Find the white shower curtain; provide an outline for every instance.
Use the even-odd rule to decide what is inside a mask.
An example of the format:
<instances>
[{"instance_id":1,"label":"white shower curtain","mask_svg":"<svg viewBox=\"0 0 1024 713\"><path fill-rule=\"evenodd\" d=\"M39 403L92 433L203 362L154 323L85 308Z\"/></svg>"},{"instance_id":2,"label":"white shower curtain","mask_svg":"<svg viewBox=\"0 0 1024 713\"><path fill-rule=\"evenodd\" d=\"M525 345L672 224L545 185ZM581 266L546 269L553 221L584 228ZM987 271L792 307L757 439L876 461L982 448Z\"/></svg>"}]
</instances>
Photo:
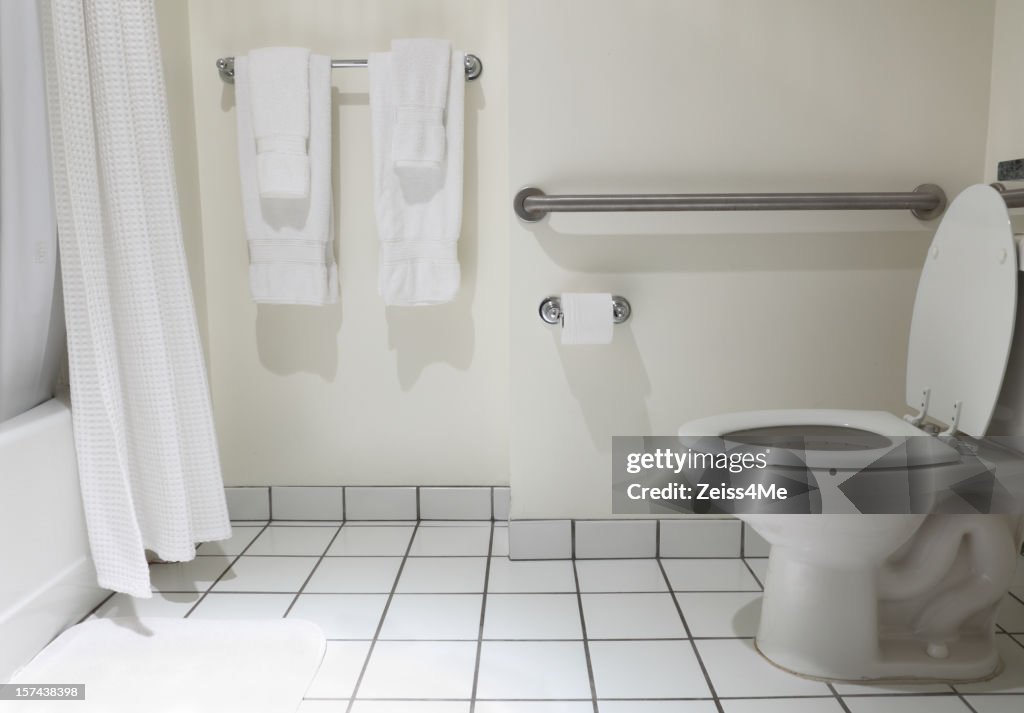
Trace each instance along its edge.
<instances>
[{"instance_id":1,"label":"white shower curtain","mask_svg":"<svg viewBox=\"0 0 1024 713\"><path fill-rule=\"evenodd\" d=\"M64 323L61 308L57 266L57 240L49 164L43 70L43 58L36 0L0 0L0 422L27 410L52 397L64 348Z\"/></svg>"},{"instance_id":2,"label":"white shower curtain","mask_svg":"<svg viewBox=\"0 0 1024 713\"><path fill-rule=\"evenodd\" d=\"M153 0L41 0L55 191L68 336L73 420L85 511L91 547L101 586L141 597L151 596L145 548L170 562L193 559L195 542L223 539L230 535L206 378L181 238L164 86Z\"/></svg>"}]
</instances>

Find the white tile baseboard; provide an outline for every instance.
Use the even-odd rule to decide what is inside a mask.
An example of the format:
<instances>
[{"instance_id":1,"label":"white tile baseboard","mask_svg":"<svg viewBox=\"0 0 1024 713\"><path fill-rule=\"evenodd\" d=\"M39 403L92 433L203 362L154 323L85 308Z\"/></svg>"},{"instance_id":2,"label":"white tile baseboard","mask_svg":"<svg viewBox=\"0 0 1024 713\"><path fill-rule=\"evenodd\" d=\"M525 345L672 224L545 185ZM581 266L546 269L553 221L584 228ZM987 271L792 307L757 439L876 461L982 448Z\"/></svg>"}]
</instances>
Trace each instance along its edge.
<instances>
[{"instance_id":1,"label":"white tile baseboard","mask_svg":"<svg viewBox=\"0 0 1024 713\"><path fill-rule=\"evenodd\" d=\"M510 514L511 490L509 486L493 487L493 519L497 521L508 521Z\"/></svg>"},{"instance_id":2,"label":"white tile baseboard","mask_svg":"<svg viewBox=\"0 0 1024 713\"><path fill-rule=\"evenodd\" d=\"M573 555L572 520L512 520L509 524L509 558L513 560L552 559L571 559Z\"/></svg>"},{"instance_id":3,"label":"white tile baseboard","mask_svg":"<svg viewBox=\"0 0 1024 713\"><path fill-rule=\"evenodd\" d=\"M420 487L419 492L419 509L420 519L429 520L491 520L493 507L492 488L488 487Z\"/></svg>"},{"instance_id":4,"label":"white tile baseboard","mask_svg":"<svg viewBox=\"0 0 1024 713\"><path fill-rule=\"evenodd\" d=\"M345 488L345 520L415 520L419 517L417 492L415 487L359 486Z\"/></svg>"},{"instance_id":5,"label":"white tile baseboard","mask_svg":"<svg viewBox=\"0 0 1024 713\"><path fill-rule=\"evenodd\" d=\"M658 524L656 520L583 520L575 522L574 543L574 551L576 559L641 558L651 558L656 556L658 543Z\"/></svg>"},{"instance_id":6,"label":"white tile baseboard","mask_svg":"<svg viewBox=\"0 0 1024 713\"><path fill-rule=\"evenodd\" d=\"M342 520L344 515L344 488L340 486L272 486L270 490L270 506L271 518L275 520L292 520L335 521Z\"/></svg>"},{"instance_id":7,"label":"white tile baseboard","mask_svg":"<svg viewBox=\"0 0 1024 713\"><path fill-rule=\"evenodd\" d=\"M743 557L768 557L770 550L770 544L763 538L747 523L743 523L744 532L743 539Z\"/></svg>"},{"instance_id":8,"label":"white tile baseboard","mask_svg":"<svg viewBox=\"0 0 1024 713\"><path fill-rule=\"evenodd\" d=\"M734 518L724 519L694 519L683 519L661 520L659 530L659 556L666 558L705 558L738 557L741 551L742 522Z\"/></svg>"},{"instance_id":9,"label":"white tile baseboard","mask_svg":"<svg viewBox=\"0 0 1024 713\"><path fill-rule=\"evenodd\" d=\"M507 486L234 486L224 488L231 519L241 521L277 520L282 521L390 521L394 520L457 521L508 521L511 489Z\"/></svg>"},{"instance_id":10,"label":"white tile baseboard","mask_svg":"<svg viewBox=\"0 0 1024 713\"><path fill-rule=\"evenodd\" d=\"M252 487L225 487L225 494L230 520L268 520L270 516L270 504L269 487L263 486L256 486Z\"/></svg>"},{"instance_id":11,"label":"white tile baseboard","mask_svg":"<svg viewBox=\"0 0 1024 713\"><path fill-rule=\"evenodd\" d=\"M725 558L740 557L743 543L741 522L733 518L684 518L665 520L624 518L608 520L511 520L509 527L509 557L514 560L547 559L606 559L629 558ZM766 556L767 548L754 541L754 555L750 551L751 540L747 540L747 556Z\"/></svg>"},{"instance_id":12,"label":"white tile baseboard","mask_svg":"<svg viewBox=\"0 0 1024 713\"><path fill-rule=\"evenodd\" d=\"M766 557L770 547L753 529L735 518L682 518L667 519L634 519L576 520L562 519L510 521L507 535L509 557L514 560L549 559L686 558ZM231 520L341 521L397 521L401 520L448 521L509 521L510 487L501 486L245 486L225 488Z\"/></svg>"}]
</instances>

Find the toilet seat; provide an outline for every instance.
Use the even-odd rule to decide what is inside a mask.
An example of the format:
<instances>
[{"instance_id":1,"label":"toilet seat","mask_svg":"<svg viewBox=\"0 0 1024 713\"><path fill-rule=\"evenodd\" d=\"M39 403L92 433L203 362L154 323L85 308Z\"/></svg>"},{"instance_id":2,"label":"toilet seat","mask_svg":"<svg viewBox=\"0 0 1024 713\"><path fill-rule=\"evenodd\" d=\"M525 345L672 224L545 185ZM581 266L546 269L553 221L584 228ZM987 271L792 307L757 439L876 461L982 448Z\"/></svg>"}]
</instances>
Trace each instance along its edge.
<instances>
[{"instance_id":1,"label":"toilet seat","mask_svg":"<svg viewBox=\"0 0 1024 713\"><path fill-rule=\"evenodd\" d=\"M922 436L924 432L901 418L889 412L845 409L769 409L727 413L695 420L684 424L679 430L680 437L721 436L732 432L757 428L792 426L826 426L851 428L885 436Z\"/></svg>"},{"instance_id":2,"label":"toilet seat","mask_svg":"<svg viewBox=\"0 0 1024 713\"><path fill-rule=\"evenodd\" d=\"M795 436L800 436L811 427L825 427L851 429L883 438L887 440L876 448L859 447L849 450L834 448L824 450L802 447L793 463L818 463L837 468L887 467L894 465L907 466L905 450L899 447L912 437L916 437L912 466L929 466L955 462L961 457L954 448L927 434L902 418L888 412L845 409L776 409L726 413L689 422L679 428L678 435L681 442L688 446L707 438L720 439L726 445L730 444L729 434L764 428L782 429L791 428ZM777 453L769 460L782 465L787 459L776 452L786 449L776 445L771 448Z\"/></svg>"},{"instance_id":3,"label":"toilet seat","mask_svg":"<svg viewBox=\"0 0 1024 713\"><path fill-rule=\"evenodd\" d=\"M1006 205L999 193L988 185L975 185L964 190L950 205L932 241L919 281L911 322L907 358L906 403L928 417L947 425L950 433L958 430L976 438L985 436L1002 386L1015 327L1018 265L1012 227Z\"/></svg>"}]
</instances>

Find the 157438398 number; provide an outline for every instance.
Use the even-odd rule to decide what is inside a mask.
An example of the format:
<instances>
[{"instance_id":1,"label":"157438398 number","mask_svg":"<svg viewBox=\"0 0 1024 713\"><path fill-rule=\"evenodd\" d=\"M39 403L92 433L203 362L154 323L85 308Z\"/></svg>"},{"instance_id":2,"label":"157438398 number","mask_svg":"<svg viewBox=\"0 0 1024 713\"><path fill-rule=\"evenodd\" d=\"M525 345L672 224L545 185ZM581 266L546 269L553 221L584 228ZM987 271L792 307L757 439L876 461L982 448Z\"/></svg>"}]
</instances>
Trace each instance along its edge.
<instances>
[{"instance_id":1,"label":"157438398 number","mask_svg":"<svg viewBox=\"0 0 1024 713\"><path fill-rule=\"evenodd\" d=\"M85 684L35 684L31 685L19 684L0 684L0 700L85 700Z\"/></svg>"}]
</instances>

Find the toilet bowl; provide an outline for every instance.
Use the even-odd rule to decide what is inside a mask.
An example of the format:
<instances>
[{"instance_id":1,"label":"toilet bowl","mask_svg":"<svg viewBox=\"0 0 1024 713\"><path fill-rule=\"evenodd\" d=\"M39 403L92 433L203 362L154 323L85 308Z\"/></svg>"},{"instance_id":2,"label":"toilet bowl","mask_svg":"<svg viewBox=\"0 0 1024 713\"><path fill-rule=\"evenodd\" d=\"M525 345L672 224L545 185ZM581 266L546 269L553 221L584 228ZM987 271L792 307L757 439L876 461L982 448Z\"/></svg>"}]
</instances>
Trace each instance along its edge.
<instances>
[{"instance_id":1,"label":"toilet bowl","mask_svg":"<svg viewBox=\"0 0 1024 713\"><path fill-rule=\"evenodd\" d=\"M980 680L997 673L1000 664L994 643L996 609L1010 586L1020 547L1022 518L1017 514L944 514L940 503L929 501L945 481L963 477L965 443L972 453L982 446L1000 392L1015 325L1018 257L1004 201L989 186L972 186L952 203L930 248L915 302L908 354L906 400L916 412L903 418L889 412L833 409L756 411L727 414L689 422L678 430L683 448L707 446L708 438L729 447L770 446L770 461L812 483L814 496L807 514L776 514L769 508L736 513L771 544L756 646L769 661L795 673L828 680ZM910 487L895 487L893 508L868 510L849 496L846 480L868 474L881 490L899 474Z\"/></svg>"}]
</instances>

